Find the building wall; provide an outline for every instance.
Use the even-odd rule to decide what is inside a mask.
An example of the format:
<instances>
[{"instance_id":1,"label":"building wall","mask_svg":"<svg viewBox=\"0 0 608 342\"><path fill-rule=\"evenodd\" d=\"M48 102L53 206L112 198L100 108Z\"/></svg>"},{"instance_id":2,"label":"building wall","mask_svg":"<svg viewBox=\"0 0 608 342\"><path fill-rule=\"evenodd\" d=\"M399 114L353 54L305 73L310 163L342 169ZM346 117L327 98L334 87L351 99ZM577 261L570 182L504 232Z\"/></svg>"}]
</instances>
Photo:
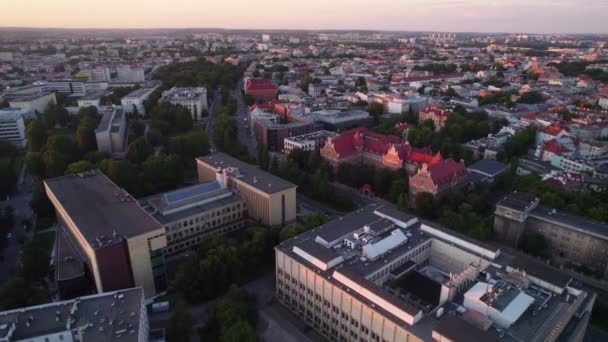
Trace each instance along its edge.
<instances>
[{"instance_id":1,"label":"building wall","mask_svg":"<svg viewBox=\"0 0 608 342\"><path fill-rule=\"evenodd\" d=\"M37 111L41 113L51 104L57 103L55 93L49 93L40 97L27 101L10 101L10 107L15 108L19 108L27 110L32 111L32 112Z\"/></svg>"},{"instance_id":2,"label":"building wall","mask_svg":"<svg viewBox=\"0 0 608 342\"><path fill-rule=\"evenodd\" d=\"M279 251L275 249L276 273L276 293L278 300L326 338L332 340L355 341L384 341L389 342L404 341L413 342L423 341L407 331L404 323L390 320L377 310L360 301L344 289L336 286L323 275L319 274Z\"/></svg>"},{"instance_id":3,"label":"building wall","mask_svg":"<svg viewBox=\"0 0 608 342\"><path fill-rule=\"evenodd\" d=\"M79 254L83 255L91 272L96 290L100 293L103 292L103 286L97 262L97 258L95 252L92 247L80 232L80 231L76 224L72 221L70 217L64 210L61 204L45 184L45 191L50 201L54 205L59 223L66 228L66 232L70 234L70 238L77 244L73 247L79 248Z\"/></svg>"},{"instance_id":4,"label":"building wall","mask_svg":"<svg viewBox=\"0 0 608 342\"><path fill-rule=\"evenodd\" d=\"M296 187L275 193L266 193L236 178L227 176L227 181L228 185L232 185L246 198L249 217L255 220L259 220L263 225L280 225L287 223L294 222L296 218ZM207 182L216 179L216 168L197 160L197 169L199 182Z\"/></svg>"},{"instance_id":5,"label":"building wall","mask_svg":"<svg viewBox=\"0 0 608 342\"><path fill-rule=\"evenodd\" d=\"M513 247L518 247L524 232L525 227L525 223L506 217L495 214L494 221L494 232L497 238L502 241Z\"/></svg>"},{"instance_id":6,"label":"building wall","mask_svg":"<svg viewBox=\"0 0 608 342\"><path fill-rule=\"evenodd\" d=\"M23 117L20 116L15 118L4 118L0 117L0 139L8 141L20 147L26 147L27 143L25 132L25 126Z\"/></svg>"},{"instance_id":7,"label":"building wall","mask_svg":"<svg viewBox=\"0 0 608 342\"><path fill-rule=\"evenodd\" d=\"M247 205L245 200L228 204L223 206L200 212L194 215L172 222L165 224L167 243L165 250L165 254L170 255L182 252L199 245L201 241L211 234L224 234L244 227L247 214Z\"/></svg>"},{"instance_id":8,"label":"building wall","mask_svg":"<svg viewBox=\"0 0 608 342\"><path fill-rule=\"evenodd\" d=\"M130 238L127 241L130 260L133 276L133 280L136 286L141 286L144 290L145 298L153 297L157 292L152 271L151 252L162 250L166 247L167 243L164 229L159 229L141 235Z\"/></svg>"},{"instance_id":9,"label":"building wall","mask_svg":"<svg viewBox=\"0 0 608 342\"><path fill-rule=\"evenodd\" d=\"M124 240L121 241L95 250L96 257L98 262L99 271L104 292L112 291L134 287L127 246Z\"/></svg>"},{"instance_id":10,"label":"building wall","mask_svg":"<svg viewBox=\"0 0 608 342\"><path fill-rule=\"evenodd\" d=\"M526 231L530 233L535 232L541 234L545 239L548 244L549 252L554 258L584 265L593 269L603 274L605 274L608 263L608 241L592 235L579 232L549 221L530 216L526 223Z\"/></svg>"}]
</instances>

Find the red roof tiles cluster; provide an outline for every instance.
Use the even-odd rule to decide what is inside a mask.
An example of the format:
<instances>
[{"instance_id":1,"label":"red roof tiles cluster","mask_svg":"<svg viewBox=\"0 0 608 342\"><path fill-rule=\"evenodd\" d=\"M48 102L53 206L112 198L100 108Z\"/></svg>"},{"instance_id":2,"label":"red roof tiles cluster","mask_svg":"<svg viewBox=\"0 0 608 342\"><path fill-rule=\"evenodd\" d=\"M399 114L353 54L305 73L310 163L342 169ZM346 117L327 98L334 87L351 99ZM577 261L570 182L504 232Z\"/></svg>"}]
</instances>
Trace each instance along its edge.
<instances>
[{"instance_id":1,"label":"red roof tiles cluster","mask_svg":"<svg viewBox=\"0 0 608 342\"><path fill-rule=\"evenodd\" d=\"M429 166L428 169L431 178L436 185L441 185L446 184L459 179L467 175L468 171L463 163L459 163L452 159L453 158L449 158Z\"/></svg>"},{"instance_id":2,"label":"red roof tiles cluster","mask_svg":"<svg viewBox=\"0 0 608 342\"><path fill-rule=\"evenodd\" d=\"M263 79L248 79L246 82L245 86L245 90L246 92L258 90L275 90L277 89L276 85L272 84L269 80Z\"/></svg>"}]
</instances>

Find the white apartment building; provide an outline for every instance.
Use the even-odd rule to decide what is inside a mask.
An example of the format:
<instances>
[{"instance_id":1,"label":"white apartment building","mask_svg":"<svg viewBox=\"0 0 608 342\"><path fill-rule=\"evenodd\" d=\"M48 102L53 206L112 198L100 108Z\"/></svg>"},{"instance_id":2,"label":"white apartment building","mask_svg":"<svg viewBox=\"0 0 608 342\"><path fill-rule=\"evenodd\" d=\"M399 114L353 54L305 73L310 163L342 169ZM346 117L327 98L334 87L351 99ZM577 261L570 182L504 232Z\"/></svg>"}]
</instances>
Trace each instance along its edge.
<instances>
[{"instance_id":1,"label":"white apartment building","mask_svg":"<svg viewBox=\"0 0 608 342\"><path fill-rule=\"evenodd\" d=\"M144 101L147 100L150 95L154 90L154 88L142 88L133 91L121 99L121 103L124 112L129 113L135 112L135 107L140 115L145 115Z\"/></svg>"},{"instance_id":2,"label":"white apartment building","mask_svg":"<svg viewBox=\"0 0 608 342\"><path fill-rule=\"evenodd\" d=\"M9 108L4 109L0 109L0 140L6 140L22 148L26 147L27 143L25 133L25 126L24 119L31 114L31 112L23 109Z\"/></svg>"},{"instance_id":3,"label":"white apartment building","mask_svg":"<svg viewBox=\"0 0 608 342\"><path fill-rule=\"evenodd\" d=\"M9 107L14 108L23 109L30 112L34 112L37 111L41 113L51 104L57 103L55 93L51 92L38 92L38 93L15 95L11 96L9 100Z\"/></svg>"},{"instance_id":4,"label":"white apartment building","mask_svg":"<svg viewBox=\"0 0 608 342\"><path fill-rule=\"evenodd\" d=\"M53 91L66 94L73 94L82 96L86 94L85 82L76 80L66 79L59 79L57 80L51 80L47 82L44 88L49 91Z\"/></svg>"},{"instance_id":5,"label":"white apartment building","mask_svg":"<svg viewBox=\"0 0 608 342\"><path fill-rule=\"evenodd\" d=\"M77 102L79 108L88 107L92 106L98 108L98 110L101 105L101 98L107 94L107 92L105 91L99 91L95 92L80 98Z\"/></svg>"},{"instance_id":6,"label":"white apartment building","mask_svg":"<svg viewBox=\"0 0 608 342\"><path fill-rule=\"evenodd\" d=\"M143 67L140 67L128 65L121 65L116 68L117 76L118 81L123 82L131 82L138 83L145 82L145 73Z\"/></svg>"},{"instance_id":7,"label":"white apartment building","mask_svg":"<svg viewBox=\"0 0 608 342\"><path fill-rule=\"evenodd\" d=\"M207 96L207 89L203 87L189 88L182 88L174 87L162 93L161 101L171 103L175 105L180 105L188 109L190 112L194 121L201 121L203 111L208 109Z\"/></svg>"},{"instance_id":8,"label":"white apartment building","mask_svg":"<svg viewBox=\"0 0 608 342\"><path fill-rule=\"evenodd\" d=\"M111 74L109 68L105 67L97 67L97 68L86 71L85 72L89 75L88 80L89 82L106 81L110 81L111 79Z\"/></svg>"}]
</instances>

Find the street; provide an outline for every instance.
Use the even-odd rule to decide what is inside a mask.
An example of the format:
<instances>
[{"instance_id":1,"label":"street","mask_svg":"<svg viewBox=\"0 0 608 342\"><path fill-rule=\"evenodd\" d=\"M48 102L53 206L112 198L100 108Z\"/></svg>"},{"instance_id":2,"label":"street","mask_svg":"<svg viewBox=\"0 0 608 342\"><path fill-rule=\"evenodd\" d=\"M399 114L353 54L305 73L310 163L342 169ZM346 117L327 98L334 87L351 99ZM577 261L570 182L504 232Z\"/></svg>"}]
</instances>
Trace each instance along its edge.
<instances>
[{"instance_id":1,"label":"street","mask_svg":"<svg viewBox=\"0 0 608 342\"><path fill-rule=\"evenodd\" d=\"M208 109L208 114L205 125L205 129L206 133L209 138L210 147L212 152L216 151L215 150L212 133L213 134L212 128L213 126L213 117L218 106L221 105L221 94L219 89L215 89L213 94L213 98L210 105Z\"/></svg>"},{"instance_id":2,"label":"street","mask_svg":"<svg viewBox=\"0 0 608 342\"><path fill-rule=\"evenodd\" d=\"M251 136L250 131L249 112L248 107L244 100L242 91L243 87L243 80L241 79L237 84L235 88L232 92L232 97L236 100L237 104L237 109L235 115L237 122L237 131L238 141L242 144L246 146L250 155L255 157L257 154L257 146L255 138Z\"/></svg>"},{"instance_id":3,"label":"street","mask_svg":"<svg viewBox=\"0 0 608 342\"><path fill-rule=\"evenodd\" d=\"M27 219L31 222L32 218L32 212L29 203L31 199L33 188L33 179L25 170L24 164L17 186L17 190L7 201L5 197L0 203L0 207L3 209L9 206L13 207L14 213L13 225L10 229L10 239L3 235L1 238L6 240L6 247L0 252L2 256L0 259L0 284L5 282L11 276L15 273L19 257L20 247L19 241L25 239L27 234L23 226L23 221ZM30 231L34 231L32 226Z\"/></svg>"}]
</instances>

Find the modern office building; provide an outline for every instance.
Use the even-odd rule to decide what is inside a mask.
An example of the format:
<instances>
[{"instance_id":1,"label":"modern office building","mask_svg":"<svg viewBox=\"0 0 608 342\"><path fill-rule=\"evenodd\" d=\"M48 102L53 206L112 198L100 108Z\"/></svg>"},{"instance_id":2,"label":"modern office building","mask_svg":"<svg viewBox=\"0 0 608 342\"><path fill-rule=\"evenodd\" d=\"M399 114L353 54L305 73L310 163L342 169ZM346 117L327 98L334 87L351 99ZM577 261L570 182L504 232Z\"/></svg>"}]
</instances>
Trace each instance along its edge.
<instances>
[{"instance_id":1,"label":"modern office building","mask_svg":"<svg viewBox=\"0 0 608 342\"><path fill-rule=\"evenodd\" d=\"M132 196L115 184L100 171L94 170L76 174L50 179L44 181L47 196L55 208L59 224L75 254L70 258L57 260L56 268L72 267L76 264L83 266L95 289L99 293L139 286L143 287L146 299L166 289L166 281L163 251L167 244L164 227L142 208Z\"/></svg>"},{"instance_id":2,"label":"modern office building","mask_svg":"<svg viewBox=\"0 0 608 342\"><path fill-rule=\"evenodd\" d=\"M285 155L289 155L293 149L299 149L303 151L319 151L324 145L328 138L335 138L339 135L337 133L323 130L322 130L311 133L302 135L292 136L284 139L284 146L283 150Z\"/></svg>"},{"instance_id":3,"label":"modern office building","mask_svg":"<svg viewBox=\"0 0 608 342\"><path fill-rule=\"evenodd\" d=\"M93 341L147 342L149 338L149 322L142 289L138 287L113 292L109 292L82 297L76 299L45 304L0 312L0 340L8 342L26 341L30 342Z\"/></svg>"},{"instance_id":4,"label":"modern office building","mask_svg":"<svg viewBox=\"0 0 608 342\"><path fill-rule=\"evenodd\" d=\"M4 109L0 109L0 139L8 141L20 147L26 147L27 143L25 132L25 125L24 120L32 113L26 110L13 108L6 108Z\"/></svg>"},{"instance_id":5,"label":"modern office building","mask_svg":"<svg viewBox=\"0 0 608 342\"><path fill-rule=\"evenodd\" d=\"M316 126L313 121L304 120L304 121L283 120L278 116L271 115L264 117L259 117L252 122L253 127L256 139L257 142L266 145L271 152L282 152L284 149L284 140L289 137L312 133L316 130Z\"/></svg>"},{"instance_id":6,"label":"modern office building","mask_svg":"<svg viewBox=\"0 0 608 342\"><path fill-rule=\"evenodd\" d=\"M57 103L55 93L51 92L39 92L37 93L27 94L13 95L7 98L8 101L11 108L16 108L26 110L32 112L36 112L43 113L49 105Z\"/></svg>"},{"instance_id":7,"label":"modern office building","mask_svg":"<svg viewBox=\"0 0 608 342\"><path fill-rule=\"evenodd\" d=\"M248 164L222 153L213 153L204 157L200 157L196 159L199 182L207 182L216 179L218 172L223 173L227 185L235 188L245 199L247 203L247 210L249 218L256 220L265 225L284 225L296 221L296 185L262 170L256 166Z\"/></svg>"},{"instance_id":8,"label":"modern office building","mask_svg":"<svg viewBox=\"0 0 608 342\"><path fill-rule=\"evenodd\" d=\"M570 277L525 257L510 255L491 245L476 241L429 222L423 222L394 208L371 205L282 242L275 249L276 273L276 296L279 301L327 339L333 341L436 341L475 342L504 340L509 341L580 341L584 335L596 295L572 281Z\"/></svg>"},{"instance_id":9,"label":"modern office building","mask_svg":"<svg viewBox=\"0 0 608 342\"><path fill-rule=\"evenodd\" d=\"M82 96L86 95L85 82L80 80L66 79L57 79L55 80L49 80L44 87L45 90L52 92L56 92L66 94L72 94Z\"/></svg>"},{"instance_id":10,"label":"modern office building","mask_svg":"<svg viewBox=\"0 0 608 342\"><path fill-rule=\"evenodd\" d=\"M174 87L162 93L161 101L168 102L176 105L180 105L188 109L190 112L194 121L200 121L202 118L202 112L208 110L207 93L207 89L203 87L189 88L182 88Z\"/></svg>"},{"instance_id":11,"label":"modern office building","mask_svg":"<svg viewBox=\"0 0 608 342\"><path fill-rule=\"evenodd\" d=\"M126 149L127 139L127 127L126 116L122 108L116 107L108 106L103 113L100 121L95 131L97 146L99 151L107 153L111 155L123 153Z\"/></svg>"},{"instance_id":12,"label":"modern office building","mask_svg":"<svg viewBox=\"0 0 608 342\"><path fill-rule=\"evenodd\" d=\"M494 225L494 232L498 238L514 247L520 246L530 233L537 233L543 236L548 246L547 254L556 262L561 264L570 263L586 267L605 277L608 273L608 225L604 223L574 215L557 209L542 205L540 199L528 194L515 192L506 196L497 203L495 212Z\"/></svg>"},{"instance_id":13,"label":"modern office building","mask_svg":"<svg viewBox=\"0 0 608 342\"><path fill-rule=\"evenodd\" d=\"M226 234L245 227L248 213L246 199L233 187L229 187L226 181L226 175L222 172L216 174L216 180L148 197L140 200L140 206L165 227L167 245L164 251L165 255L169 256L188 251L196 247L207 237L213 234Z\"/></svg>"}]
</instances>

